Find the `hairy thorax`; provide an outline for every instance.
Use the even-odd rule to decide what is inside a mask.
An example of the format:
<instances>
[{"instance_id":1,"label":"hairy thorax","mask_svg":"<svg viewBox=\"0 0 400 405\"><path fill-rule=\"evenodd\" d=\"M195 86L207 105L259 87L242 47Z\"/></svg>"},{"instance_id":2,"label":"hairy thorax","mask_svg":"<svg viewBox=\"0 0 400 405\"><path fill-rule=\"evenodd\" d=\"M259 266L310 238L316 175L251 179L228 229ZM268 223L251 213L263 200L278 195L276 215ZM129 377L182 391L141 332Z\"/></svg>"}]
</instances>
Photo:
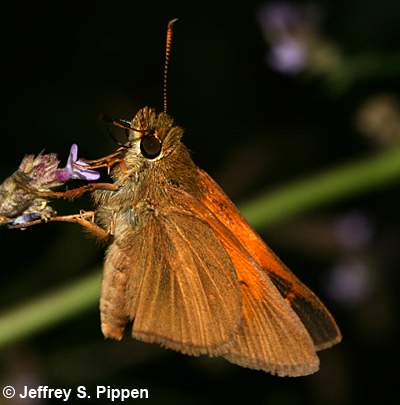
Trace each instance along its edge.
<instances>
[{"instance_id":1,"label":"hairy thorax","mask_svg":"<svg viewBox=\"0 0 400 405\"><path fill-rule=\"evenodd\" d=\"M119 165L113 169L111 176L118 188L116 191L97 191L93 193L93 199L97 206L96 215L96 222L117 239L127 231L133 231L143 225L149 215L157 215L163 208L174 204L174 191L178 188L197 196L200 191L196 179L196 168L184 144L179 144L176 148L167 158L154 161L140 161L127 153L123 164Z\"/></svg>"}]
</instances>

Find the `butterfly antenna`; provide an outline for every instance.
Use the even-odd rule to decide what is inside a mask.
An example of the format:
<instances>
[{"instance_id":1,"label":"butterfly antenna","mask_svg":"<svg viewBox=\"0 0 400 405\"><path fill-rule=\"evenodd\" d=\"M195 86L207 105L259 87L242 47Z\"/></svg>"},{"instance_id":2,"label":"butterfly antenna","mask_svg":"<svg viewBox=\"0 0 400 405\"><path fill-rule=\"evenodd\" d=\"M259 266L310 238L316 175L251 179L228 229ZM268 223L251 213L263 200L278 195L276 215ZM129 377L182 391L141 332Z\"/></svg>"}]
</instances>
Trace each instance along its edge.
<instances>
[{"instance_id":1,"label":"butterfly antenna","mask_svg":"<svg viewBox=\"0 0 400 405\"><path fill-rule=\"evenodd\" d=\"M114 119L103 113L102 112L99 116L99 120L100 120L106 124L107 124L106 129L108 134L113 141L119 146L124 146L124 144L119 141L110 130L110 125L112 125L116 126L125 130L126 137L128 140L129 136L130 122L128 121L119 119L119 120Z\"/></svg>"},{"instance_id":2,"label":"butterfly antenna","mask_svg":"<svg viewBox=\"0 0 400 405\"><path fill-rule=\"evenodd\" d=\"M178 19L176 18L168 22L166 39L165 58L164 70L163 81L163 110L165 114L167 111L167 89L168 69L170 57L171 46L173 30L173 25Z\"/></svg>"}]
</instances>

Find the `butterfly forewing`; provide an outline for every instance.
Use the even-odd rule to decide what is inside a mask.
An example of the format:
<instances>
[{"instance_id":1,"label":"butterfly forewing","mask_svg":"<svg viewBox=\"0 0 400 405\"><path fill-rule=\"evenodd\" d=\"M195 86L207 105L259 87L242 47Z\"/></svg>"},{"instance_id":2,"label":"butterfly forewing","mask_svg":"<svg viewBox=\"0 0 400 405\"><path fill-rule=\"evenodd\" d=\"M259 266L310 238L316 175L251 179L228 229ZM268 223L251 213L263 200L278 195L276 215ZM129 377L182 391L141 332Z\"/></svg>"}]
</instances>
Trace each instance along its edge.
<instances>
[{"instance_id":1,"label":"butterfly forewing","mask_svg":"<svg viewBox=\"0 0 400 405\"><path fill-rule=\"evenodd\" d=\"M341 340L341 335L335 322L330 314L318 298L303 284L298 279L297 281L281 278L277 273L269 272L269 276L282 295L284 296L299 316L312 337L316 350L322 350L330 347L337 343Z\"/></svg>"},{"instance_id":2,"label":"butterfly forewing","mask_svg":"<svg viewBox=\"0 0 400 405\"><path fill-rule=\"evenodd\" d=\"M341 339L341 334L332 316L315 294L302 283L298 279L277 257L245 220L236 207L209 175L202 170L198 169L198 177L203 189L202 200L207 207L232 232L278 288L281 294L290 304L300 318L307 329L313 340L316 350L324 349L338 343Z\"/></svg>"},{"instance_id":3,"label":"butterfly forewing","mask_svg":"<svg viewBox=\"0 0 400 405\"><path fill-rule=\"evenodd\" d=\"M182 191L176 190L175 197L188 203L180 209L191 210L191 214L205 219L217 238L221 242L232 261L239 280L243 302L242 323L224 357L232 362L243 366L266 371L283 376L294 376L305 375L315 372L318 368L319 363L312 340L304 326L287 301L283 299L276 287L229 229L199 200L188 195ZM176 212L176 208L170 208L169 213Z\"/></svg>"}]
</instances>

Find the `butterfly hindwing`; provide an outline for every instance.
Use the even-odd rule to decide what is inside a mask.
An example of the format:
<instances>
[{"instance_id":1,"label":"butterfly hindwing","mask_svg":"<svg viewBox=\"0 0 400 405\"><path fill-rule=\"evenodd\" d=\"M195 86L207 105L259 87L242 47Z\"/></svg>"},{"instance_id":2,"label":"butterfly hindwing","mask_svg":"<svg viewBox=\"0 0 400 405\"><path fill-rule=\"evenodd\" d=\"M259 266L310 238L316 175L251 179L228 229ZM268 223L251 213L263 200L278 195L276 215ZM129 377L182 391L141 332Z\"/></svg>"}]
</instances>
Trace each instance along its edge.
<instances>
[{"instance_id":1,"label":"butterfly hindwing","mask_svg":"<svg viewBox=\"0 0 400 405\"><path fill-rule=\"evenodd\" d=\"M138 229L130 231L120 240L116 240L110 252L116 249L126 252L131 259L124 270L127 274L127 282L125 288L125 307L127 316L133 320L132 336L147 342L156 342L169 348L193 355L205 354L217 355L222 352L225 345L229 344L240 325L242 314L242 306L240 292L236 274L229 256L208 225L192 215L178 212L165 213L161 210L157 215L149 214ZM114 257L120 257L114 253Z\"/></svg>"}]
</instances>

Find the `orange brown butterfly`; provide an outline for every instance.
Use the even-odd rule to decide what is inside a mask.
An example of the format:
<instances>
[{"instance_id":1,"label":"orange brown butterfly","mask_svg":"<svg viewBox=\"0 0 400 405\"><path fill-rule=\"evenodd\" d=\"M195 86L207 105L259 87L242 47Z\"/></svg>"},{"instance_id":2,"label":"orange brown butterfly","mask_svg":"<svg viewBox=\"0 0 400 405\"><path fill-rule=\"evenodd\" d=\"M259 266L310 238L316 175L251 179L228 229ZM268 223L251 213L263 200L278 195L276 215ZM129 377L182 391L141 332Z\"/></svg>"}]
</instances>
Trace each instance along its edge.
<instances>
[{"instance_id":1,"label":"orange brown butterfly","mask_svg":"<svg viewBox=\"0 0 400 405\"><path fill-rule=\"evenodd\" d=\"M128 324L132 322L131 337L147 342L154 343L190 355L220 356L241 366L264 371L280 376L301 376L313 373L319 369L317 351L331 347L341 340L341 334L332 316L320 300L285 266L247 222L229 198L210 176L194 164L187 149L181 141L183 131L166 112L166 81L173 21L168 24L164 84L164 112L157 113L153 108L145 107L138 111L132 121L116 120L112 123L129 131L129 141L112 154L100 159L85 162L85 168L109 167L113 183L95 183L59 194L68 197L75 197L86 191L92 190L96 208L93 222L83 216L74 219L102 238L111 241L106 253L100 302L101 326L104 337L121 340Z\"/></svg>"}]
</instances>

